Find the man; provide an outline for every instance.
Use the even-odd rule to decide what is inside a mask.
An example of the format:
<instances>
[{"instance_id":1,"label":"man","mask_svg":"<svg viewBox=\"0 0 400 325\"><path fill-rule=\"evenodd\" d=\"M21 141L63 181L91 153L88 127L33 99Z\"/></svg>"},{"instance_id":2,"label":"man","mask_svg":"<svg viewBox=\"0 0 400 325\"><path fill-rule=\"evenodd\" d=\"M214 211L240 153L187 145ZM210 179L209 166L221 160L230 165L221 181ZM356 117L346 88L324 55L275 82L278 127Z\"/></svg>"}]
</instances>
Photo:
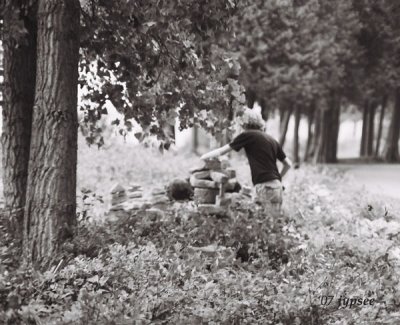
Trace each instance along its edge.
<instances>
[{"instance_id":1,"label":"man","mask_svg":"<svg viewBox=\"0 0 400 325\"><path fill-rule=\"evenodd\" d=\"M250 109L246 109L242 118L242 126L244 131L235 138L231 143L203 155L200 159L205 160L212 158L218 157L233 150L238 151L244 147L249 163L252 177L252 181L255 186L256 193L255 202L261 204L267 212L272 212L273 215L280 215L282 203L282 189L281 179L287 172L291 168L292 164L289 158L287 158L280 145L275 139L263 132L264 126L264 122L259 112ZM284 164L280 173L276 163L277 158Z\"/></svg>"}]
</instances>

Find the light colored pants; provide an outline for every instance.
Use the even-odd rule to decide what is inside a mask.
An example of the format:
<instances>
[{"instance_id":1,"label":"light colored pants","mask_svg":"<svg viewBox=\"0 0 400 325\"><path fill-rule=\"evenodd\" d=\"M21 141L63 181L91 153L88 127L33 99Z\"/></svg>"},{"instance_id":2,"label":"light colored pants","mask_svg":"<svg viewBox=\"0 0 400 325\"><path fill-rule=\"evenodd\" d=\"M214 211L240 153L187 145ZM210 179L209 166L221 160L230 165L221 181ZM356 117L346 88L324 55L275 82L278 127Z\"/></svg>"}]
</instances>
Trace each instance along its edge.
<instances>
[{"instance_id":1,"label":"light colored pants","mask_svg":"<svg viewBox=\"0 0 400 325\"><path fill-rule=\"evenodd\" d=\"M283 192L281 181L277 180L267 182L258 184L255 185L255 196L254 201L262 206L265 212L274 216L280 216L282 209L282 190Z\"/></svg>"}]
</instances>

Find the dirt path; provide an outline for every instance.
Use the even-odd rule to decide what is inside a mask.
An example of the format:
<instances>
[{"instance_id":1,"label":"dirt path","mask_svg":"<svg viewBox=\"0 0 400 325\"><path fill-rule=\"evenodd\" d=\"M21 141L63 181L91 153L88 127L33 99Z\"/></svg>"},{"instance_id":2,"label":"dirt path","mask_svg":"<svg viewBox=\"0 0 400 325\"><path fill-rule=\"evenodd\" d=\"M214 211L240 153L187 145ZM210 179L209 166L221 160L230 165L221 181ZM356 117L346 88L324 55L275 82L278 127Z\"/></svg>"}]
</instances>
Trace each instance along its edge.
<instances>
[{"instance_id":1,"label":"dirt path","mask_svg":"<svg viewBox=\"0 0 400 325\"><path fill-rule=\"evenodd\" d=\"M354 185L363 186L370 192L375 194L388 196L394 198L400 199L400 164L339 164L334 166L347 171L353 177L356 184Z\"/></svg>"}]
</instances>

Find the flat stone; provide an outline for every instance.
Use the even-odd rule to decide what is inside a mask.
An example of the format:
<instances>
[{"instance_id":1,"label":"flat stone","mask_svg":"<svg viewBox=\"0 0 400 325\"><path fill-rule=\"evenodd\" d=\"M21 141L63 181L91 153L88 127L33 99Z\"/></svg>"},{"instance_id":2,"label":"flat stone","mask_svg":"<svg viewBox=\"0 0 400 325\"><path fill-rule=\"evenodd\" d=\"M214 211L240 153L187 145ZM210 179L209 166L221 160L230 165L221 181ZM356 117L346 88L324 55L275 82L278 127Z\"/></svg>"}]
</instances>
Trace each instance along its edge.
<instances>
[{"instance_id":1,"label":"flat stone","mask_svg":"<svg viewBox=\"0 0 400 325\"><path fill-rule=\"evenodd\" d=\"M127 190L130 192L134 192L142 190L142 186L138 184L132 184L134 185L130 185Z\"/></svg>"},{"instance_id":2,"label":"flat stone","mask_svg":"<svg viewBox=\"0 0 400 325\"><path fill-rule=\"evenodd\" d=\"M203 170L205 171L200 171L193 173L193 177L197 179L204 179L211 180L210 175L210 171L208 170Z\"/></svg>"},{"instance_id":3,"label":"flat stone","mask_svg":"<svg viewBox=\"0 0 400 325\"><path fill-rule=\"evenodd\" d=\"M163 188L156 188L152 190L151 193L151 194L155 196L156 195L162 195L166 194L166 190Z\"/></svg>"},{"instance_id":4,"label":"flat stone","mask_svg":"<svg viewBox=\"0 0 400 325\"><path fill-rule=\"evenodd\" d=\"M235 178L236 176L236 170L232 168L228 168L221 171L221 172L225 174L229 179Z\"/></svg>"},{"instance_id":5,"label":"flat stone","mask_svg":"<svg viewBox=\"0 0 400 325\"><path fill-rule=\"evenodd\" d=\"M243 186L240 191L241 194L251 197L252 192L252 188L248 186Z\"/></svg>"},{"instance_id":6,"label":"flat stone","mask_svg":"<svg viewBox=\"0 0 400 325\"><path fill-rule=\"evenodd\" d=\"M211 179L216 182L219 183L224 184L228 181L228 177L223 173L214 171L211 171L210 174Z\"/></svg>"},{"instance_id":7,"label":"flat stone","mask_svg":"<svg viewBox=\"0 0 400 325\"><path fill-rule=\"evenodd\" d=\"M128 193L128 197L132 199L135 198L141 198L143 197L143 193L140 191L135 191L137 192L132 192Z\"/></svg>"},{"instance_id":8,"label":"flat stone","mask_svg":"<svg viewBox=\"0 0 400 325\"><path fill-rule=\"evenodd\" d=\"M207 160L202 162L202 164L200 164L189 169L189 172L192 174L196 172L204 171L209 170L221 170L221 162L217 159L209 159Z\"/></svg>"},{"instance_id":9,"label":"flat stone","mask_svg":"<svg viewBox=\"0 0 400 325\"><path fill-rule=\"evenodd\" d=\"M216 205L219 206L227 207L228 206L232 203L232 201L231 197L226 197L228 196L220 197L219 194L216 198Z\"/></svg>"},{"instance_id":10,"label":"flat stone","mask_svg":"<svg viewBox=\"0 0 400 325\"><path fill-rule=\"evenodd\" d=\"M113 205L110 209L110 211L119 211L124 210L124 206L121 204L116 204L118 205Z\"/></svg>"},{"instance_id":11,"label":"flat stone","mask_svg":"<svg viewBox=\"0 0 400 325\"><path fill-rule=\"evenodd\" d=\"M190 185L195 188L202 188L213 189L217 189L219 188L218 183L208 180L196 179L195 177L191 176L190 181Z\"/></svg>"},{"instance_id":12,"label":"flat stone","mask_svg":"<svg viewBox=\"0 0 400 325\"><path fill-rule=\"evenodd\" d=\"M122 196L118 196L114 197L111 198L111 205L114 206L125 202L127 199L126 195Z\"/></svg>"},{"instance_id":13,"label":"flat stone","mask_svg":"<svg viewBox=\"0 0 400 325\"><path fill-rule=\"evenodd\" d=\"M198 212L203 215L226 215L226 212L224 208L223 207L212 204L199 204L198 207Z\"/></svg>"},{"instance_id":14,"label":"flat stone","mask_svg":"<svg viewBox=\"0 0 400 325\"><path fill-rule=\"evenodd\" d=\"M215 158L216 159L209 159L205 161L205 168L211 170L221 170L221 161L219 159Z\"/></svg>"},{"instance_id":15,"label":"flat stone","mask_svg":"<svg viewBox=\"0 0 400 325\"><path fill-rule=\"evenodd\" d=\"M212 203L214 204L216 200L216 196L218 195L219 191L218 189L194 188L194 200L197 204L201 204Z\"/></svg>"}]
</instances>

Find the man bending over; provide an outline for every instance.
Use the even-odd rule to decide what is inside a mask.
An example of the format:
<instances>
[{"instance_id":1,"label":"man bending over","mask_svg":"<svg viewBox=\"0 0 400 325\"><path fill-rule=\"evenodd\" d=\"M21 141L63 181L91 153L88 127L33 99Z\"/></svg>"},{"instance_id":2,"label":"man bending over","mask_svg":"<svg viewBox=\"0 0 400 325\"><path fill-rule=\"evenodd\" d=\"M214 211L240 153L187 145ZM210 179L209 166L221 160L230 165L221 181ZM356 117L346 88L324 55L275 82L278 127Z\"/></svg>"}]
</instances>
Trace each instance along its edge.
<instances>
[{"instance_id":1,"label":"man bending over","mask_svg":"<svg viewBox=\"0 0 400 325\"><path fill-rule=\"evenodd\" d=\"M242 119L242 128L245 130L235 138L231 143L207 153L203 155L200 159L205 160L221 156L233 150L238 151L244 147L247 156L251 171L252 181L255 186L256 193L255 202L261 204L266 212L271 212L275 216L281 214L282 198L282 189L281 178L285 175L292 165L291 161L286 156L278 142L270 136L263 132L264 128L264 122L259 112L247 108ZM276 163L277 159L284 163L281 172L279 172Z\"/></svg>"}]
</instances>

